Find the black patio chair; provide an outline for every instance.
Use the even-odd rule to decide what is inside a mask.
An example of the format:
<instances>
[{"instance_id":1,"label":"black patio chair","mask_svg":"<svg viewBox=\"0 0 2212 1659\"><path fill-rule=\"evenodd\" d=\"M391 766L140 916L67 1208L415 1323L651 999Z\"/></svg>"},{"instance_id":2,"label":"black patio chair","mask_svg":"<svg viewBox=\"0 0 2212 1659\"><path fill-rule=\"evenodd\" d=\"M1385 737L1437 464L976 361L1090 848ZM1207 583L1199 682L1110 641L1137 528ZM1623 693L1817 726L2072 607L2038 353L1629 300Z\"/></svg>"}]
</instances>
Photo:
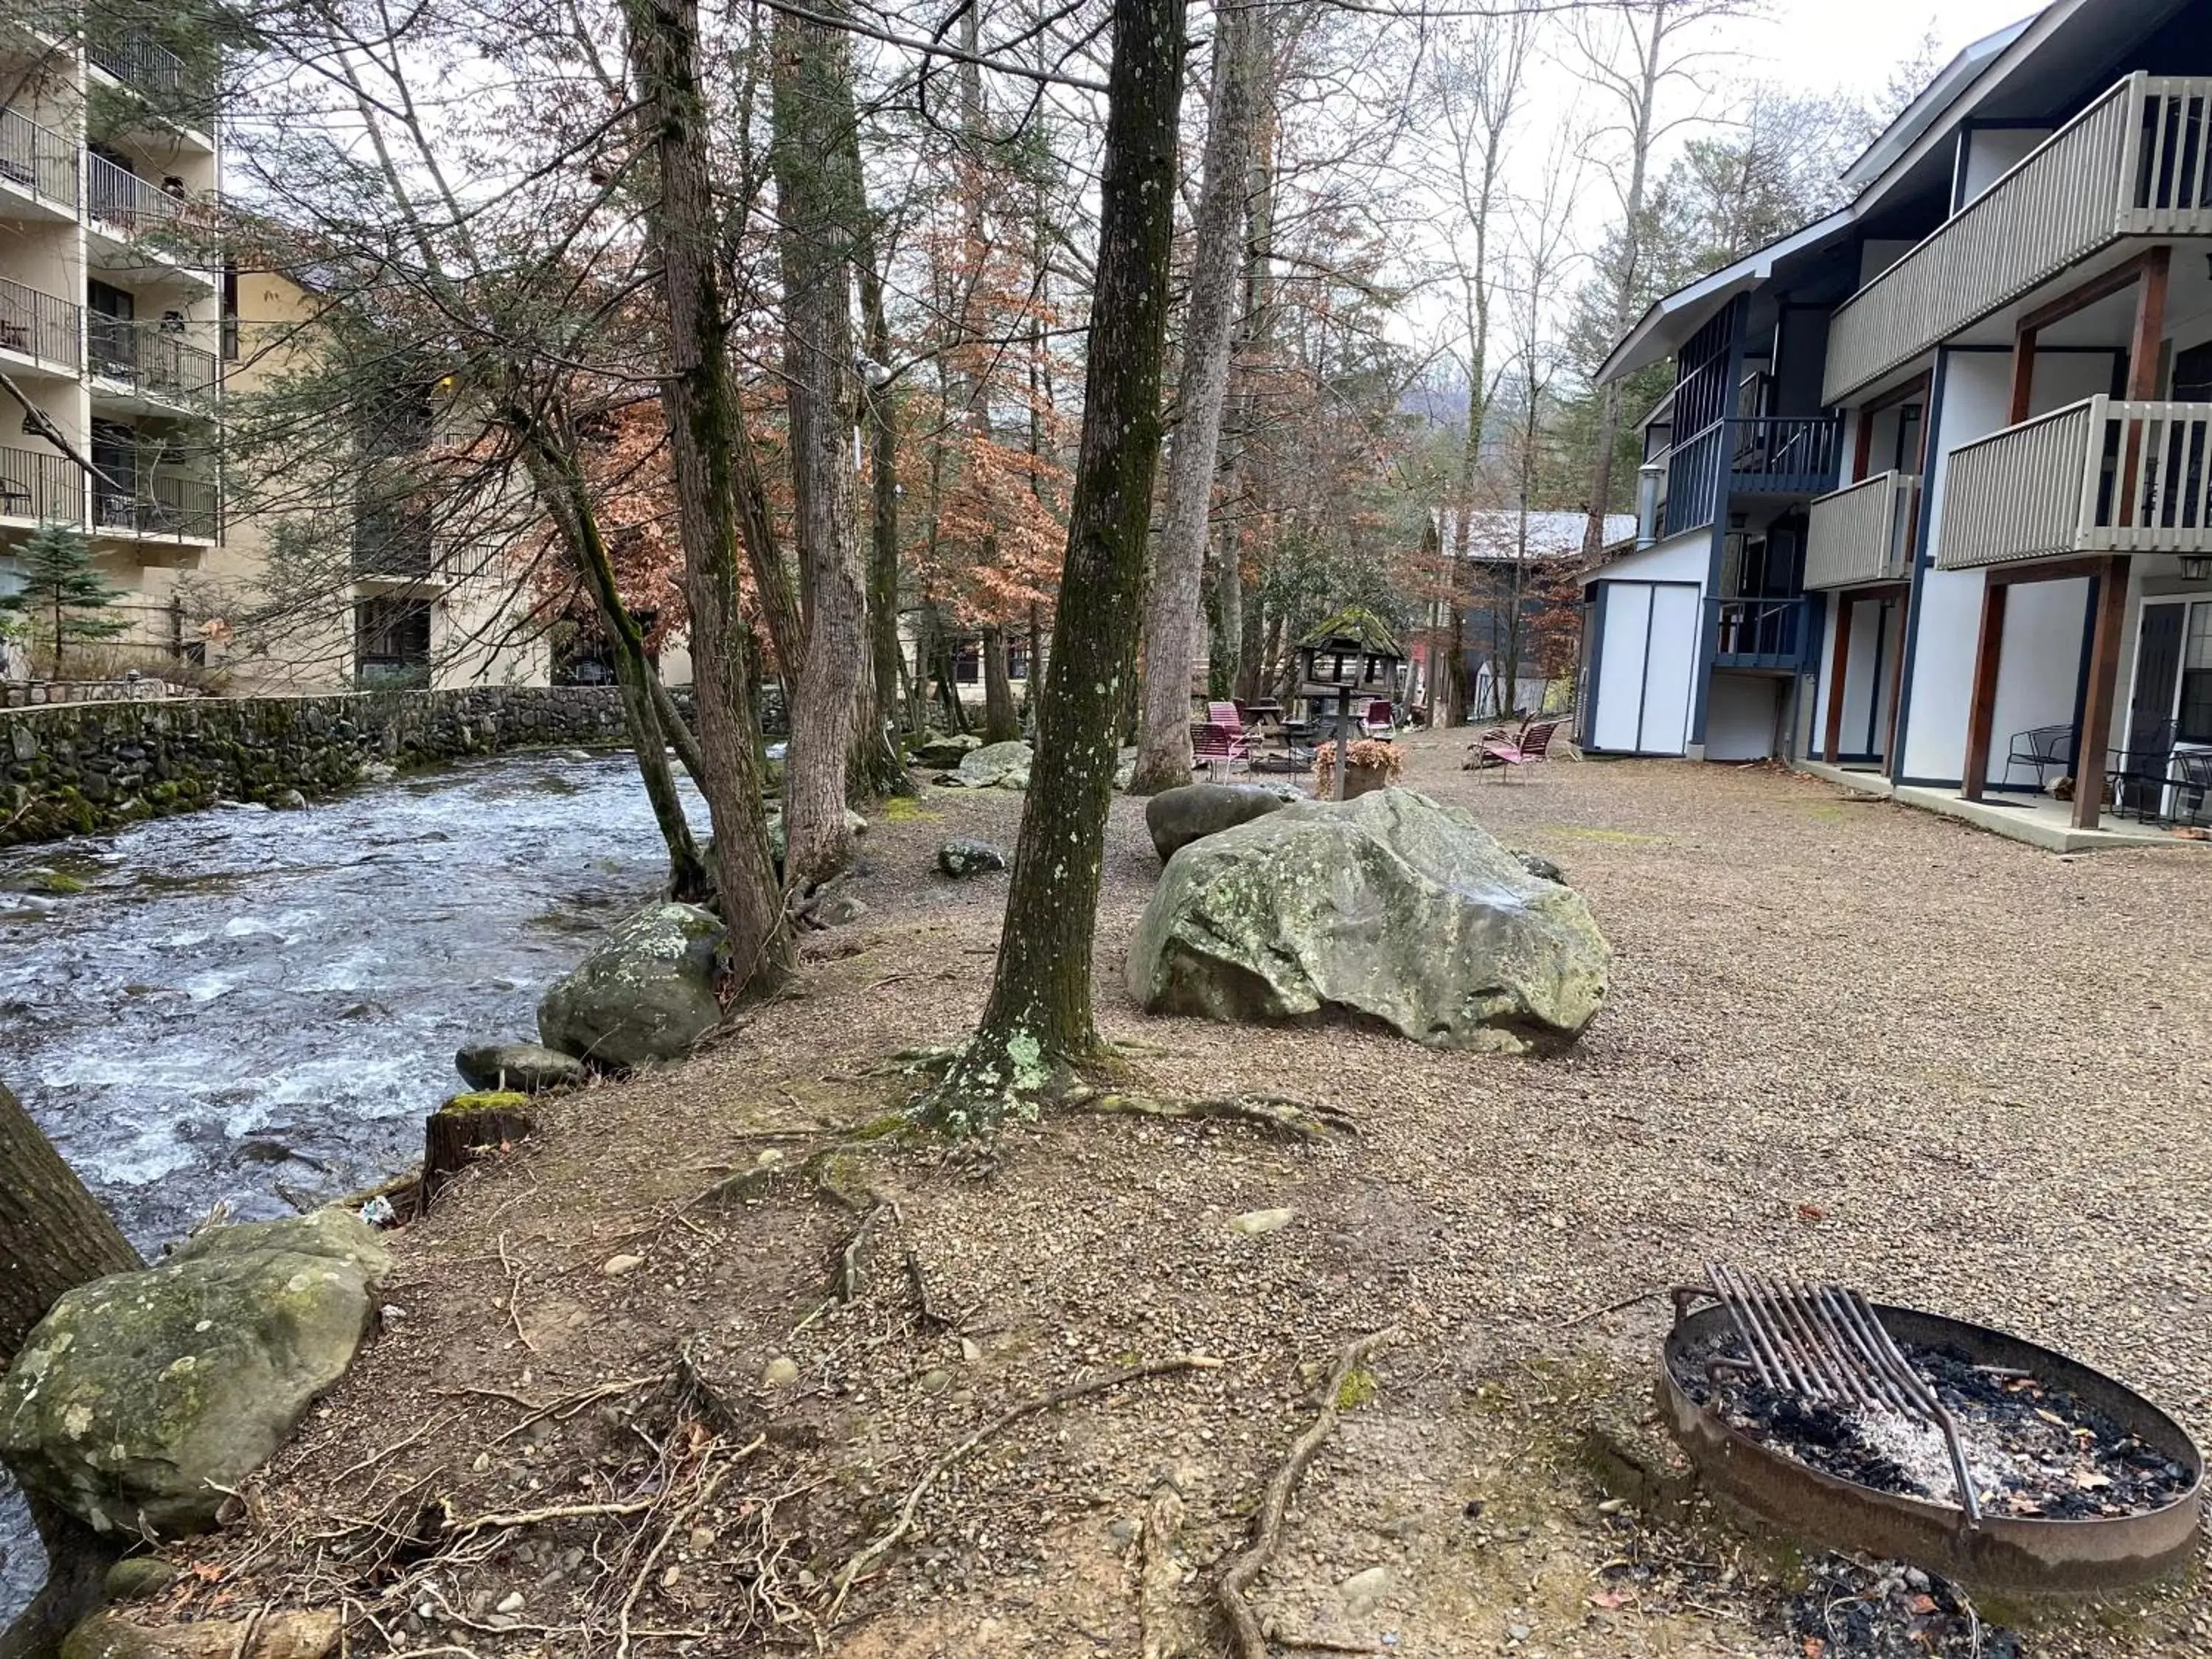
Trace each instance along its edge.
<instances>
[{"instance_id":1,"label":"black patio chair","mask_svg":"<svg viewBox=\"0 0 2212 1659\"><path fill-rule=\"evenodd\" d=\"M2072 769L2075 734L2069 726L2050 726L2016 733L2011 738L2002 779L2008 784L2016 766L2033 769L2039 789L2046 784L2045 772L2054 769L2062 774Z\"/></svg>"}]
</instances>

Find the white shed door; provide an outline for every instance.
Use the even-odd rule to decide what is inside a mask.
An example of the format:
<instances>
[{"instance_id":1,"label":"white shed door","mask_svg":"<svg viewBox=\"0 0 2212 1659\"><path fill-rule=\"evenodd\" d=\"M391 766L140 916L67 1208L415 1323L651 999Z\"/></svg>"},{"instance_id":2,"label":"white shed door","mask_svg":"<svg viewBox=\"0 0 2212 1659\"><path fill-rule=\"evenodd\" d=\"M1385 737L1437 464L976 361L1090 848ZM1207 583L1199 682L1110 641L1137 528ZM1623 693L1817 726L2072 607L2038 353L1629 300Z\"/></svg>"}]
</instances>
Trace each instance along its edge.
<instances>
[{"instance_id":1,"label":"white shed door","mask_svg":"<svg viewBox=\"0 0 2212 1659\"><path fill-rule=\"evenodd\" d=\"M1686 748L1698 653L1700 615L1699 590L1692 585L1619 581L1607 584L1591 744L1600 750L1644 754L1681 754Z\"/></svg>"}]
</instances>

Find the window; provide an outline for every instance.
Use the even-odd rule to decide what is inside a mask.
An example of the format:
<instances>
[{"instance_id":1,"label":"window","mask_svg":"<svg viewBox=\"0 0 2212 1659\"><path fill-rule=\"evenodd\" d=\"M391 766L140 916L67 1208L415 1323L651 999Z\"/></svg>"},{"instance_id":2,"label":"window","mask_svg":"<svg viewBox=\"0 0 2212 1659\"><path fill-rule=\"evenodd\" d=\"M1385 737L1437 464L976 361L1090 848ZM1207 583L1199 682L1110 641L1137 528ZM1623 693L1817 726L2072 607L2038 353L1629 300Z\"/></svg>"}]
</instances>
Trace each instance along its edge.
<instances>
[{"instance_id":1,"label":"window","mask_svg":"<svg viewBox=\"0 0 2212 1659\"><path fill-rule=\"evenodd\" d=\"M237 362L240 356L239 283L238 273L234 265L227 264L222 270L220 302L220 354L225 362Z\"/></svg>"},{"instance_id":2,"label":"window","mask_svg":"<svg viewBox=\"0 0 2212 1659\"><path fill-rule=\"evenodd\" d=\"M1893 465L1894 469L1901 473L1916 474L1921 471L1924 415L1923 406L1916 402L1903 406L1899 411L1896 447Z\"/></svg>"},{"instance_id":3,"label":"window","mask_svg":"<svg viewBox=\"0 0 2212 1659\"><path fill-rule=\"evenodd\" d=\"M2212 601L2190 605L2185 638L2179 713L2175 733L2181 741L2212 744Z\"/></svg>"},{"instance_id":4,"label":"window","mask_svg":"<svg viewBox=\"0 0 2212 1659\"><path fill-rule=\"evenodd\" d=\"M398 595L364 599L356 605L356 653L359 674L363 682L416 679L428 668L430 651L430 615L426 602Z\"/></svg>"}]
</instances>

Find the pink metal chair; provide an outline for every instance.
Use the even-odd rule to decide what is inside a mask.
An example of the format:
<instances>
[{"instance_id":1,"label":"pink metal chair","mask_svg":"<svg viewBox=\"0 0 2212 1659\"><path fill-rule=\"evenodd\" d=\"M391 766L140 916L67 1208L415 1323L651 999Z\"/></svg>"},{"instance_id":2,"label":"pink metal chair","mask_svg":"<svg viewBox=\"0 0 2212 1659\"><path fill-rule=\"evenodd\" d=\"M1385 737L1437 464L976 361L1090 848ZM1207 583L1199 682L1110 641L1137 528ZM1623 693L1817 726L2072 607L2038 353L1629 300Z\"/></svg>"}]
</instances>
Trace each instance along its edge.
<instances>
[{"instance_id":1,"label":"pink metal chair","mask_svg":"<svg viewBox=\"0 0 2212 1659\"><path fill-rule=\"evenodd\" d=\"M1501 767L1501 780L1514 768L1536 763L1547 758L1550 744L1563 721L1551 720L1531 723L1517 738L1485 736L1480 746L1483 757Z\"/></svg>"},{"instance_id":2,"label":"pink metal chair","mask_svg":"<svg viewBox=\"0 0 2212 1659\"><path fill-rule=\"evenodd\" d=\"M1217 775L1232 769L1238 763L1249 763L1249 741L1241 726L1212 720L1193 726L1194 762Z\"/></svg>"},{"instance_id":3,"label":"pink metal chair","mask_svg":"<svg viewBox=\"0 0 2212 1659\"><path fill-rule=\"evenodd\" d=\"M1372 700L1359 721L1362 736L1389 738L1395 731L1395 705L1388 700Z\"/></svg>"}]
</instances>

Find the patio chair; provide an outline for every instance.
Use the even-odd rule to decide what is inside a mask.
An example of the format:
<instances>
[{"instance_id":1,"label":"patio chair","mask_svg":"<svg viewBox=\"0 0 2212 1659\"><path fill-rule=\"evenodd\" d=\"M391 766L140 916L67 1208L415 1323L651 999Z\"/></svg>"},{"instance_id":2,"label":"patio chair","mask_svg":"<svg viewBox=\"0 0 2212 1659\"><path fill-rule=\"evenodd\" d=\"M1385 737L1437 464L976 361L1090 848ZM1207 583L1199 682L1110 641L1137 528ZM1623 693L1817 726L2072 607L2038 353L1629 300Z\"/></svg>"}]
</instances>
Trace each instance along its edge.
<instances>
[{"instance_id":1,"label":"patio chair","mask_svg":"<svg viewBox=\"0 0 2212 1659\"><path fill-rule=\"evenodd\" d=\"M1232 769L1240 762L1249 763L1249 742L1241 727L1210 720L1193 726L1193 746L1194 763L1217 776Z\"/></svg>"},{"instance_id":2,"label":"patio chair","mask_svg":"<svg viewBox=\"0 0 2212 1659\"><path fill-rule=\"evenodd\" d=\"M1501 767L1501 781L1513 769L1539 763L1547 758L1552 740L1563 722L1555 720L1534 722L1527 726L1517 738L1483 743L1484 752L1495 759Z\"/></svg>"},{"instance_id":3,"label":"patio chair","mask_svg":"<svg viewBox=\"0 0 2212 1659\"><path fill-rule=\"evenodd\" d=\"M2212 750L2182 750L2171 756L2169 776L2172 798L2171 814L2173 823L2193 826L2203 826L2212 823Z\"/></svg>"},{"instance_id":4,"label":"patio chair","mask_svg":"<svg viewBox=\"0 0 2212 1659\"><path fill-rule=\"evenodd\" d=\"M1396 725L1393 703L1385 700L1371 700L1358 723L1362 736L1388 738L1395 732Z\"/></svg>"},{"instance_id":5,"label":"patio chair","mask_svg":"<svg viewBox=\"0 0 2212 1659\"><path fill-rule=\"evenodd\" d=\"M1470 745L1462 769L1486 769L1504 765L1504 762L1491 752L1493 744L1516 749L1529 728L1530 718L1524 717L1517 729L1511 729L1501 724L1483 729Z\"/></svg>"},{"instance_id":6,"label":"patio chair","mask_svg":"<svg viewBox=\"0 0 2212 1659\"><path fill-rule=\"evenodd\" d=\"M2016 733L2010 738L2002 781L2008 783L2016 766L2033 769L2039 790L2046 785L2045 771L2055 769L2063 774L2073 769L2074 732L2069 726L2049 726Z\"/></svg>"}]
</instances>

